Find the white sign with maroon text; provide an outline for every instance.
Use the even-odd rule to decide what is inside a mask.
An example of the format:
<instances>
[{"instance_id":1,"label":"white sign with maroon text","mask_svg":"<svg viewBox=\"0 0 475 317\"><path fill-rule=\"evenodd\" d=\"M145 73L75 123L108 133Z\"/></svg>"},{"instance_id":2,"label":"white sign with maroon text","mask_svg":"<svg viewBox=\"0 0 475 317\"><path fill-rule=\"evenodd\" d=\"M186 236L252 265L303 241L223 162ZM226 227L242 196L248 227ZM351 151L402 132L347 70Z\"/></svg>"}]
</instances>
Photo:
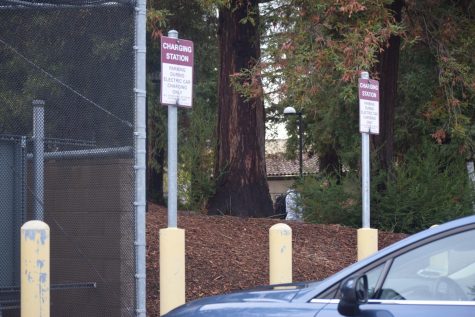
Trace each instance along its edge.
<instances>
[{"instance_id":1,"label":"white sign with maroon text","mask_svg":"<svg viewBox=\"0 0 475 317\"><path fill-rule=\"evenodd\" d=\"M365 79L360 78L358 82L359 100L359 125L361 133L379 134L379 83L377 80Z\"/></svg>"},{"instance_id":2,"label":"white sign with maroon text","mask_svg":"<svg viewBox=\"0 0 475 317\"><path fill-rule=\"evenodd\" d=\"M193 42L188 40L178 39L162 36L161 39L161 103L165 105L174 105L192 108L193 82L193 65L194 53Z\"/></svg>"}]
</instances>

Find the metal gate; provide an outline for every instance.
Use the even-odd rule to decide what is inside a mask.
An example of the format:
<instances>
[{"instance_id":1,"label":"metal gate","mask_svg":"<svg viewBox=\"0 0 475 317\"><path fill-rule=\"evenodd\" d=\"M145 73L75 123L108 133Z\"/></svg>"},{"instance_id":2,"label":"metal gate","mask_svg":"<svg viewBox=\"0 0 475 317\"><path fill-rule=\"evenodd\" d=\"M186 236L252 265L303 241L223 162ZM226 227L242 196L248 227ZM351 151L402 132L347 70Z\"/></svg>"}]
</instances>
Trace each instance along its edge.
<instances>
[{"instance_id":1,"label":"metal gate","mask_svg":"<svg viewBox=\"0 0 475 317\"><path fill-rule=\"evenodd\" d=\"M0 288L7 289L19 285L19 246L20 228L23 223L25 215L25 199L24 195L25 191L25 138L5 135L0 135L0 175L2 175L2 180L0 183L0 244L1 264L4 269L0 270Z\"/></svg>"}]
</instances>

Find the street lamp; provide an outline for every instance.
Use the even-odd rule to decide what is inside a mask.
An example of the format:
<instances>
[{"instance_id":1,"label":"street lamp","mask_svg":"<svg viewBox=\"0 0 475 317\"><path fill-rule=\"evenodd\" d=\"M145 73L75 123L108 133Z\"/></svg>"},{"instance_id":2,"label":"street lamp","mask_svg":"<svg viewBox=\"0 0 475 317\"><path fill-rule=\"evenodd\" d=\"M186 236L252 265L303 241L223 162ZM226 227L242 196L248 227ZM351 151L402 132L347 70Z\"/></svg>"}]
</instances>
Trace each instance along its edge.
<instances>
[{"instance_id":1,"label":"street lamp","mask_svg":"<svg viewBox=\"0 0 475 317\"><path fill-rule=\"evenodd\" d=\"M299 140L299 170L300 178L302 178L303 174L303 137L302 116L302 112L297 112L294 107L289 106L284 109L283 113L287 116L292 115L297 115L298 117Z\"/></svg>"}]
</instances>

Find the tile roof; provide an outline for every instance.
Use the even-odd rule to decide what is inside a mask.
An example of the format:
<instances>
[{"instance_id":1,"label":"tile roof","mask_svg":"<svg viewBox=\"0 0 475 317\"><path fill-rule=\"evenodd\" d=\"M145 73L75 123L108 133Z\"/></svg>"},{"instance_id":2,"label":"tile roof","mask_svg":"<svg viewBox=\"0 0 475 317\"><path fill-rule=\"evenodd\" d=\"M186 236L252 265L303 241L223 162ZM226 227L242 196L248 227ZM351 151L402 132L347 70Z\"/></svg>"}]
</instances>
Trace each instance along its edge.
<instances>
[{"instance_id":1,"label":"tile roof","mask_svg":"<svg viewBox=\"0 0 475 317\"><path fill-rule=\"evenodd\" d=\"M299 162L298 158L294 160L290 160L286 159L284 153L275 153L271 154L266 154L266 163L267 175L268 177L287 176L299 176ZM306 175L316 174L318 171L318 159L316 155L312 156L309 156L304 153L303 156L303 174Z\"/></svg>"}]
</instances>

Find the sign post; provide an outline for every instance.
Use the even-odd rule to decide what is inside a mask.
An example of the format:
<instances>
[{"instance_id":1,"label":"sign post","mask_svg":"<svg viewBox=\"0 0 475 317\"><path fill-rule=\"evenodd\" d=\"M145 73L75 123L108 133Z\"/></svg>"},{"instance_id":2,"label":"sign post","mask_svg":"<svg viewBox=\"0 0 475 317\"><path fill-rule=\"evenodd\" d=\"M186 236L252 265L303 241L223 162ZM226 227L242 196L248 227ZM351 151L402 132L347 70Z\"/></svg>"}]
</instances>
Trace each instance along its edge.
<instances>
[{"instance_id":1,"label":"sign post","mask_svg":"<svg viewBox=\"0 0 475 317\"><path fill-rule=\"evenodd\" d=\"M379 134L379 81L369 79L369 72L362 72L358 82L359 102L359 128L362 135L362 229L358 229L358 260L359 260L377 251L377 230L370 228L370 143L369 134Z\"/></svg>"},{"instance_id":2,"label":"sign post","mask_svg":"<svg viewBox=\"0 0 475 317\"><path fill-rule=\"evenodd\" d=\"M168 37L162 36L161 39L161 103L168 106L168 227L177 227L177 106L192 108L193 78L193 68L194 50L193 41L178 39L178 31L172 30L168 32Z\"/></svg>"},{"instance_id":3,"label":"sign post","mask_svg":"<svg viewBox=\"0 0 475 317\"><path fill-rule=\"evenodd\" d=\"M361 77L358 82L359 100L359 125L362 136L362 173L363 179L362 186L363 190L362 197L363 204L362 225L363 228L370 228L370 157L369 134L379 134L379 81L369 79L369 75L368 72L362 72Z\"/></svg>"},{"instance_id":4,"label":"sign post","mask_svg":"<svg viewBox=\"0 0 475 317\"><path fill-rule=\"evenodd\" d=\"M160 230L160 314L164 315L171 310L185 303L185 230L177 228L177 110L178 106L192 108L193 80L193 42L186 40L178 39L178 31L170 30L167 37L161 37L161 103L168 106L168 223L168 227Z\"/></svg>"}]
</instances>

